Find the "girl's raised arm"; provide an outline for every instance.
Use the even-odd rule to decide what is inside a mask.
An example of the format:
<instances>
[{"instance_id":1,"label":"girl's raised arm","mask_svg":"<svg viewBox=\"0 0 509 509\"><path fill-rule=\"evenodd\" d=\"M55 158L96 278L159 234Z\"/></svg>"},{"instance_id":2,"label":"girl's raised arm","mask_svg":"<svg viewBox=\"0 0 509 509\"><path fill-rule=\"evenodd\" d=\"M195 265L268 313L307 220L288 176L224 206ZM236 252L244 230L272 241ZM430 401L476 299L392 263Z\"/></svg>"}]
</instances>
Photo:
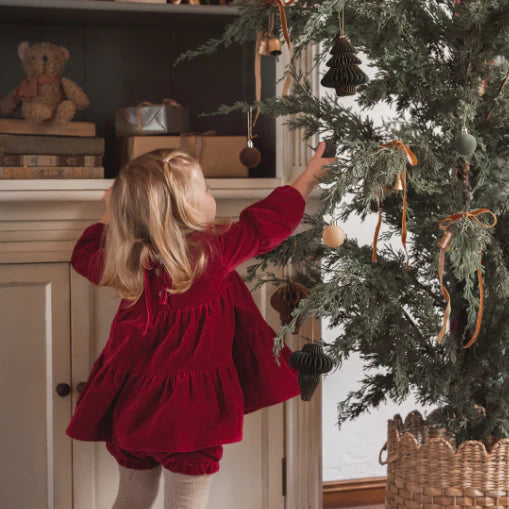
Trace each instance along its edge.
<instances>
[{"instance_id":1,"label":"girl's raised arm","mask_svg":"<svg viewBox=\"0 0 509 509\"><path fill-rule=\"evenodd\" d=\"M276 247L294 231L302 219L306 202L300 192L290 185L284 185L276 188L265 198L242 210L238 221L233 223L227 231L218 236L219 248L224 268L229 272L250 258L270 251Z\"/></svg>"},{"instance_id":2,"label":"girl's raised arm","mask_svg":"<svg viewBox=\"0 0 509 509\"><path fill-rule=\"evenodd\" d=\"M313 188L318 182L317 177L323 177L327 171L324 167L336 161L336 158L322 158L326 146L324 141L318 147L303 173L297 177L291 185L280 186L275 189L265 198L244 209L241 213L238 221L233 224L230 229L218 237L222 256L222 261L227 271L233 270L243 262L255 256L271 251L290 235L296 228L303 217L306 201Z\"/></svg>"}]
</instances>

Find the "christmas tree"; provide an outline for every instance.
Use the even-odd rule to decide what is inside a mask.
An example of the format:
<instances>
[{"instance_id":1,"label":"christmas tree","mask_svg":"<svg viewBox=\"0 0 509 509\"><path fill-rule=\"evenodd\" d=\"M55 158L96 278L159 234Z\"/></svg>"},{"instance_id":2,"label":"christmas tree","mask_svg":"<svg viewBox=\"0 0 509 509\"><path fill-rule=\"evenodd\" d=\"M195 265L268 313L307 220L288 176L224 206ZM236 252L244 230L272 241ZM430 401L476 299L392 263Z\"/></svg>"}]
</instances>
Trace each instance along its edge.
<instances>
[{"instance_id":1,"label":"christmas tree","mask_svg":"<svg viewBox=\"0 0 509 509\"><path fill-rule=\"evenodd\" d=\"M319 45L316 64L326 61L339 33L338 17L344 12L346 34L355 49L378 69L375 79L357 88L358 114L343 106L341 97L314 97L310 83L290 65L288 69L294 78L292 91L285 97L269 97L255 103L264 115L287 116L289 128L303 128L306 139L316 136L338 140L338 160L323 181L320 212L315 216L305 216L306 230L286 240L273 251L259 258L249 269L249 279L254 279L271 264L282 267L291 261L296 270L292 278L310 288L309 297L300 301L290 323L280 328L274 350L277 357L286 332L293 331L297 320L316 315L329 318L330 326L340 331L334 340L323 348L339 364L354 352L361 356L365 368L361 386L338 405L338 425L389 399L399 403L413 393L420 404L437 408L431 419L455 433L458 444L464 440L509 437L509 314L509 212L508 208L509 104L506 85L509 75L509 0L355 0L300 0L286 9L294 60L309 45ZM275 2L235 1L241 13L226 29L222 37L181 55L180 61L215 51L230 44L251 41L255 33L265 29L270 12L279 12ZM363 218L378 211L389 231L382 235L375 250L348 238L340 248L325 247L320 237L330 218L341 221L356 213ZM367 114L378 102L390 103L397 112L397 118L376 127ZM249 110L249 103L239 101L221 106L215 114ZM405 248L394 248L390 240L404 241L408 231L408 267ZM416 156L417 165L409 165L405 146ZM398 177L403 181L403 191L395 191Z\"/></svg>"}]
</instances>

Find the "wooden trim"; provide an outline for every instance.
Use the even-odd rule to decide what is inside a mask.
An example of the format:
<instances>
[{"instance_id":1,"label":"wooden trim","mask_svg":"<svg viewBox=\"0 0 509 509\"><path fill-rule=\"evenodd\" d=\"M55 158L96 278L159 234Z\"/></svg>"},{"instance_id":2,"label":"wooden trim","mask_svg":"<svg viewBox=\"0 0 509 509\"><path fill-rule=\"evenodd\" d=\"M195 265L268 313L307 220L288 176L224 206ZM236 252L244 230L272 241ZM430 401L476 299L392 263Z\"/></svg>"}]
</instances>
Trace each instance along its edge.
<instances>
[{"instance_id":1,"label":"wooden trim","mask_svg":"<svg viewBox=\"0 0 509 509\"><path fill-rule=\"evenodd\" d=\"M104 191L113 184L114 179L24 179L0 180L0 202L27 202L32 203L37 201L52 202L78 202L102 202ZM207 183L210 187L214 198L222 200L236 200L243 199L254 200L264 198L276 187L282 184L282 179L278 178L206 178ZM311 197L319 198L320 189L314 189Z\"/></svg>"},{"instance_id":2,"label":"wooden trim","mask_svg":"<svg viewBox=\"0 0 509 509\"><path fill-rule=\"evenodd\" d=\"M322 452L322 383L320 383L310 401L304 401L298 396L284 402L286 419L285 442L286 474L286 486L285 509L323 509ZM284 118L276 120L276 154L276 175L283 178L283 182L289 183L304 170L312 152L303 139L303 130L290 131ZM318 66L312 67L314 56L318 50L317 45L309 45L300 57L296 67L311 81L314 95L318 96L319 78ZM301 336L310 338L313 326L316 338L321 336L321 320L306 320L301 326L300 335L287 334L286 343L292 351L300 350L305 343ZM276 67L276 77L281 77L285 66L289 59L286 46ZM310 215L319 212L320 200L308 199L306 211ZM320 197L321 190L316 187L310 197ZM308 226L301 224L297 232L303 231ZM281 93L281 82L277 89L277 94Z\"/></svg>"},{"instance_id":3,"label":"wooden trim","mask_svg":"<svg viewBox=\"0 0 509 509\"><path fill-rule=\"evenodd\" d=\"M338 481L323 482L323 509L333 509L345 507L376 505L383 505L385 500L385 495L386 477L376 477L372 478L368 478Z\"/></svg>"},{"instance_id":4,"label":"wooden trim","mask_svg":"<svg viewBox=\"0 0 509 509\"><path fill-rule=\"evenodd\" d=\"M97 12L111 14L126 13L154 13L158 15L167 15L172 16L180 14L209 14L234 16L240 13L240 9L231 5L191 5L182 4L176 5L164 3L164 4L141 2L116 2L96 0L75 0L71 2L67 0L0 0L0 7L10 7L39 10L50 9L68 11Z\"/></svg>"}]
</instances>

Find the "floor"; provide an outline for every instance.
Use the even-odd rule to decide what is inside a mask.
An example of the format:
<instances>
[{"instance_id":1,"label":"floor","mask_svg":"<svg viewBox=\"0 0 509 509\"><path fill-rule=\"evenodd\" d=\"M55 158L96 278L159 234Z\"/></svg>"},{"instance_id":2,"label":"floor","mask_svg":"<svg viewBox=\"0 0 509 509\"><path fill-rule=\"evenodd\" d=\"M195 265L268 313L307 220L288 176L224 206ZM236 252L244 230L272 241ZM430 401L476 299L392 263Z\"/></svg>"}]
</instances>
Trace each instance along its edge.
<instances>
[{"instance_id":1,"label":"floor","mask_svg":"<svg viewBox=\"0 0 509 509\"><path fill-rule=\"evenodd\" d=\"M369 506L355 507L347 508L350 509L384 509L384 506L382 505L378 505L374 506Z\"/></svg>"}]
</instances>

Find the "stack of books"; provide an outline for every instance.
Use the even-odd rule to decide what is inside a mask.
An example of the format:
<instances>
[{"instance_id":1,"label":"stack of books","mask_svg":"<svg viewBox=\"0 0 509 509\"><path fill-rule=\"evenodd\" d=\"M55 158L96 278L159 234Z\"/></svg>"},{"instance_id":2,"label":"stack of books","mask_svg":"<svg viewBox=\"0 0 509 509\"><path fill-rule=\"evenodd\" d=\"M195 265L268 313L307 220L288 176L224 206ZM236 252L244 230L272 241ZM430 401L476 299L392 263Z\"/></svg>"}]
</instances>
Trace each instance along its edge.
<instances>
[{"instance_id":1,"label":"stack of books","mask_svg":"<svg viewBox=\"0 0 509 509\"><path fill-rule=\"evenodd\" d=\"M0 179L93 179L104 178L104 168L102 162L104 151L104 139L95 136L95 124L73 122L64 128L40 128L36 130L37 134L22 120L0 120Z\"/></svg>"}]
</instances>

